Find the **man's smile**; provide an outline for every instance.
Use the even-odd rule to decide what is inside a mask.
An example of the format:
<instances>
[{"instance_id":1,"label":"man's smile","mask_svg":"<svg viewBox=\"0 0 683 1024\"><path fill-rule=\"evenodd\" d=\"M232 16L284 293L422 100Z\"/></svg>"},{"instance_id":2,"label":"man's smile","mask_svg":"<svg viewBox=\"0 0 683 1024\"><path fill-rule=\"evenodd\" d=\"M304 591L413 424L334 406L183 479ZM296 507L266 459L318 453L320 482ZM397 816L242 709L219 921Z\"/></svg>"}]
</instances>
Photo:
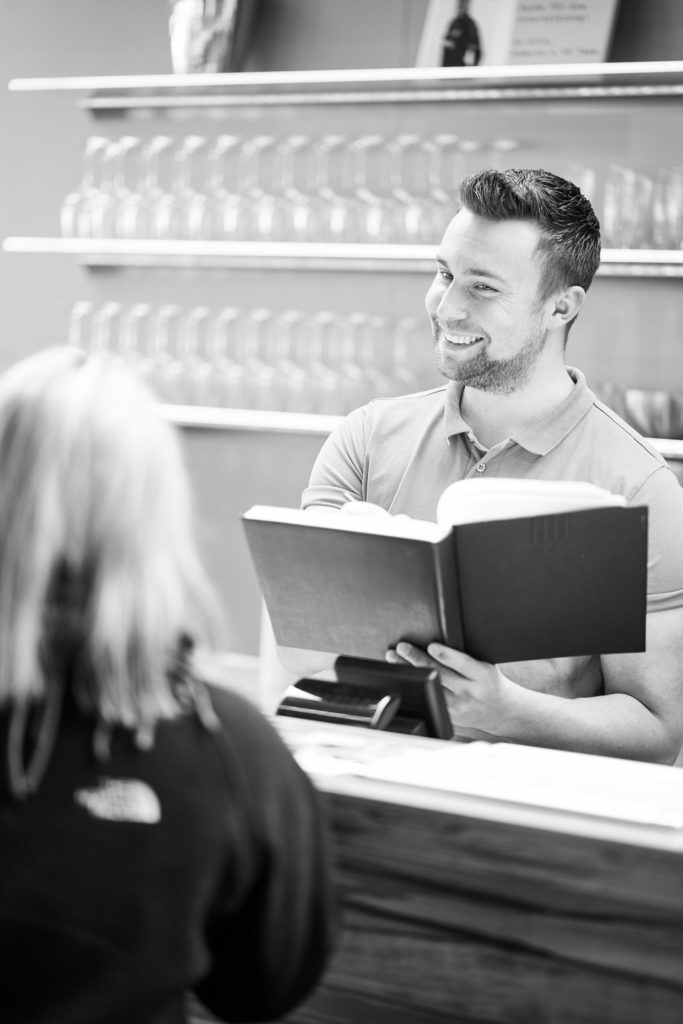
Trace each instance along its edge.
<instances>
[{"instance_id":1,"label":"man's smile","mask_svg":"<svg viewBox=\"0 0 683 1024\"><path fill-rule=\"evenodd\" d=\"M450 331L442 325L437 322L436 326L438 336L444 339L449 345L467 347L484 340L484 336L473 333L458 333L454 331Z\"/></svg>"}]
</instances>

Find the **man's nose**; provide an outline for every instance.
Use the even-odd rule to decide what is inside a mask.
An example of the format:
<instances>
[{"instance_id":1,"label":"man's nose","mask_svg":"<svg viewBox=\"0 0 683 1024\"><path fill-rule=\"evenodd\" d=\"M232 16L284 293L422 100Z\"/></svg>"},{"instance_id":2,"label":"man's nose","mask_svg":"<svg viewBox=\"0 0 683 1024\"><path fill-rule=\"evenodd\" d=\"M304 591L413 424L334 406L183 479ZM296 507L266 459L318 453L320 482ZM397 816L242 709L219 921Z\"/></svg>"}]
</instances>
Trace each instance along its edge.
<instances>
[{"instance_id":1,"label":"man's nose","mask_svg":"<svg viewBox=\"0 0 683 1024\"><path fill-rule=\"evenodd\" d=\"M437 318L443 322L451 320L462 320L467 318L467 313L464 296L451 286L442 297L437 308Z\"/></svg>"}]
</instances>

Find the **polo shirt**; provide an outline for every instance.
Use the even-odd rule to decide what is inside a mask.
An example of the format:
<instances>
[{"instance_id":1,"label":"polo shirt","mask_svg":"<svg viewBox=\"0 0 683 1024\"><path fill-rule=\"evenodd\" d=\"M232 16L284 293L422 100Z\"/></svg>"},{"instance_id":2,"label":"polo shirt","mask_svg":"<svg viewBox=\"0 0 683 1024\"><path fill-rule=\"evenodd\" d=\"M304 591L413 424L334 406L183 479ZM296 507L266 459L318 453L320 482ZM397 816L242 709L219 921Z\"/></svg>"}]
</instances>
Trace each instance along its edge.
<instances>
[{"instance_id":1,"label":"polo shirt","mask_svg":"<svg viewBox=\"0 0 683 1024\"><path fill-rule=\"evenodd\" d=\"M351 500L374 502L393 513L434 521L437 502L443 490L452 482L482 474L497 477L587 481L624 496L630 505L648 505L648 612L683 606L683 490L661 454L593 394L580 370L566 367L575 387L560 405L519 432L488 449L478 441L459 411L463 387L458 381L427 391L390 399L377 399L349 414L327 438L313 466L309 484L302 495L302 507L320 506L336 508ZM507 676L532 689L568 697L596 696L604 691L599 655L514 663L500 666Z\"/></svg>"}]
</instances>

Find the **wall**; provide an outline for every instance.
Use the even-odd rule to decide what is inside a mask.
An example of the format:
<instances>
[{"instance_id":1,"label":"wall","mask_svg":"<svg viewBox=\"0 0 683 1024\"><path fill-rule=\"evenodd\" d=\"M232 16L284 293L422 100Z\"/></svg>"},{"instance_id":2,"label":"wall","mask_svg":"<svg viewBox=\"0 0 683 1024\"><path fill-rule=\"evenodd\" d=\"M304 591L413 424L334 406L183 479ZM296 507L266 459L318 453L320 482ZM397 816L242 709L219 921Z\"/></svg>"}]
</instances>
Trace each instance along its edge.
<instances>
[{"instance_id":1,"label":"wall","mask_svg":"<svg viewBox=\"0 0 683 1024\"><path fill-rule=\"evenodd\" d=\"M0 370L30 351L64 341L69 311L76 298L101 300L115 292L124 302L166 296L171 292L188 304L199 301L229 304L232 295L245 295L252 302L292 303L307 308L346 306L350 300L371 311L421 315L426 279L401 275L351 274L340 293L335 275L267 274L258 271L212 272L208 274L128 271L88 273L74 261L58 257L4 254L0 254L0 301L4 328L0 341ZM258 639L258 592L239 529L238 514L252 503L296 504L321 439L188 431L184 438L196 491L202 544L228 610L223 646L246 653L255 651ZM6 1L0 4L0 63L5 81L14 77L162 73L171 71L166 0L59 0ZM428 0L261 0L258 31L247 67L253 69L390 66L413 63ZM57 235L59 203L79 178L82 145L94 125L69 94L13 94L0 90L0 122L3 144L0 166L0 235ZM608 279L596 283L590 305L572 339L571 360L600 376L621 372L624 380L655 388L683 375L679 286L676 282L624 283ZM683 10L678 0L659 0L656 6L636 0L623 0L613 39L613 60L677 59L683 52ZM643 139L624 136L626 152L642 151ZM444 109L422 112L436 127L444 121ZM403 125L401 112L394 110L386 124ZM282 112L279 117L298 123L299 114ZM425 332L425 354L432 343ZM357 116L376 118L374 110Z\"/></svg>"}]
</instances>

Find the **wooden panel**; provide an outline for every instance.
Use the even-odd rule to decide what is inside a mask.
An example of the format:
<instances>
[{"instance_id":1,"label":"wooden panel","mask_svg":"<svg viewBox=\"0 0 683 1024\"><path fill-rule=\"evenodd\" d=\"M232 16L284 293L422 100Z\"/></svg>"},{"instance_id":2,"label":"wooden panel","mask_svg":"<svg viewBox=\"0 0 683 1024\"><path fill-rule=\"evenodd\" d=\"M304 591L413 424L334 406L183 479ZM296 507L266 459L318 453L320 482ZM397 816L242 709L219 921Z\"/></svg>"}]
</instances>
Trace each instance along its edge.
<instances>
[{"instance_id":1,"label":"wooden panel","mask_svg":"<svg viewBox=\"0 0 683 1024\"><path fill-rule=\"evenodd\" d=\"M331 794L329 800L335 830L344 927L339 946L319 990L287 1020L292 1024L425 1024L438 1021L523 1024L562 1022L613 1024L679 1024L683 1017L683 896L679 854L413 808Z\"/></svg>"}]
</instances>

